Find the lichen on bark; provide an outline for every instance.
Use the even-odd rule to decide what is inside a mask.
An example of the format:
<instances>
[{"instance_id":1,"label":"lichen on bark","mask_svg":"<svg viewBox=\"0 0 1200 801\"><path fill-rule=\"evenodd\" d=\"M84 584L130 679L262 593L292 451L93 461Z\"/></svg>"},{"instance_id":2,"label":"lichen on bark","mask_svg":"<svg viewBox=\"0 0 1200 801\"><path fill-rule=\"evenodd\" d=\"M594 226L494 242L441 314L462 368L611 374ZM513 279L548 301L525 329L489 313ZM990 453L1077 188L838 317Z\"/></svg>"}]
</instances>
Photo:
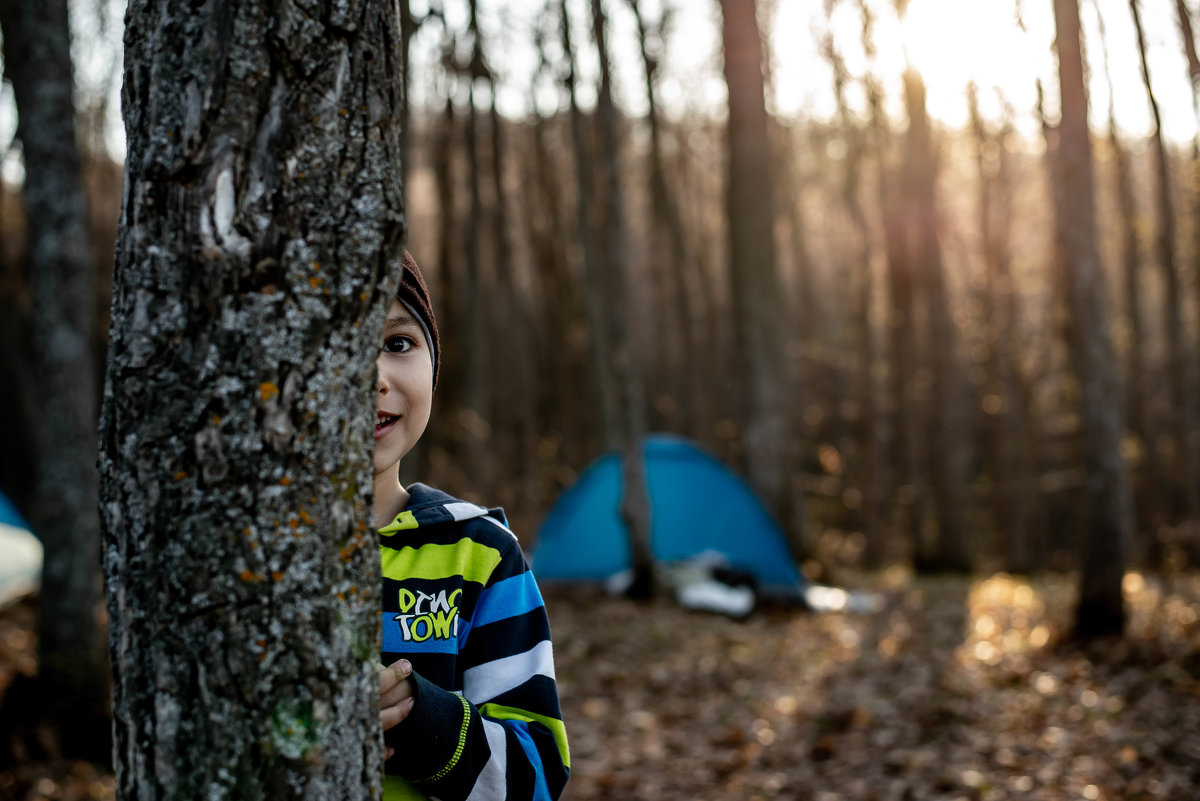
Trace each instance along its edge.
<instances>
[{"instance_id":1,"label":"lichen on bark","mask_svg":"<svg viewBox=\"0 0 1200 801\"><path fill-rule=\"evenodd\" d=\"M117 251L112 332L101 429L102 505L119 793L126 798L361 798L378 796L381 756L373 668L378 647L378 558L369 527L375 355L403 236L396 64L398 21L390 2L341 3L132 0L127 13L124 106L128 145L126 187Z\"/></svg>"}]
</instances>

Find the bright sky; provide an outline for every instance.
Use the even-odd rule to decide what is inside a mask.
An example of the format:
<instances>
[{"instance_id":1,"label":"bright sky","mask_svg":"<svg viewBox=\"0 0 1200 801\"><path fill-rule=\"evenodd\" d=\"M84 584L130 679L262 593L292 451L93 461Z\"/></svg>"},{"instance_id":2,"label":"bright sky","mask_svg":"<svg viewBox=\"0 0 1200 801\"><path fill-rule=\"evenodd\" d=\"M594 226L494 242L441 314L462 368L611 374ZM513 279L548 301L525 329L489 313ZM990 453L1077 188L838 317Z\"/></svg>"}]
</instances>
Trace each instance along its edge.
<instances>
[{"instance_id":1,"label":"bright sky","mask_svg":"<svg viewBox=\"0 0 1200 801\"><path fill-rule=\"evenodd\" d=\"M893 0L867 0L876 13L876 60L868 61L862 48L857 0L835 0L831 16L822 0L760 0L760 13L775 9L768 25L776 80L772 105L778 113L831 119L835 114L831 70L820 55L819 42L830 31L852 77L860 78L870 70L884 82L891 113L903 117L900 75L909 60L927 81L929 114L944 123L962 127L966 120L965 86L972 80L978 84L984 114L998 118L1003 98L1017 110L1019 129L1035 136L1038 129L1032 115L1038 78L1046 89L1048 112L1056 113L1057 89L1051 0L911 0L903 23L897 17ZM643 13L653 28L666 8L673 10L660 79L660 97L669 114L690 110L721 114L726 100L721 70L719 0L640 0ZM561 106L561 92L552 75L534 85L536 55L531 44L533 29L548 24L548 53L555 64L561 59L556 11L546 14L546 0L478 0L489 58L501 76L499 102L505 115L525 115L534 99L548 113ZM1104 21L1115 108L1120 128L1130 136L1146 135L1152 128L1127 0L1080 0L1091 67L1092 126L1107 128L1108 91L1098 21ZM81 97L108 89L112 115L106 139L114 153L123 154L123 134L119 117L119 52L124 0L72 0L73 51L78 65ZM1140 0L1153 80L1168 137L1175 142L1189 142L1198 128L1173 0ZM634 115L645 110L642 68L634 21L626 0L607 0L619 102ZM440 61L441 31L433 24L423 27L414 44L415 102L441 96L435 69L421 68ZM589 0L569 0L582 80L580 96L585 106L594 101L591 85L598 68L591 48ZM0 147L11 140L16 123L8 85L0 91ZM461 31L467 22L467 0L443 0L450 23ZM859 82L850 84L850 101L860 111L865 103ZM3 163L6 178L20 169L11 156ZM415 14L423 14L431 0L411 0ZM1199 24L1198 0L1186 0ZM1016 22L1018 6L1023 16L1024 30Z\"/></svg>"},{"instance_id":2,"label":"bright sky","mask_svg":"<svg viewBox=\"0 0 1200 801\"><path fill-rule=\"evenodd\" d=\"M908 60L922 73L927 85L929 114L945 123L960 127L967 121L966 84L977 83L984 114L997 118L1003 98L1024 118L1019 126L1033 135L1037 79L1046 87L1048 113L1057 113L1057 84L1051 0L911 0L903 23L897 17L893 0L868 0L876 15L876 61L868 62L860 40L861 22L856 0L837 0L829 17L821 0L760 0L760 9L776 8L769 25L775 69L775 110L830 120L835 114L831 70L820 55L819 40L829 31L854 78L870 70L884 81L892 113L902 116L901 74ZM675 10L660 85L661 98L669 111L692 109L721 111L726 93L720 70L720 18L717 0L640 0L644 15L655 24L665 6ZM1080 0L1092 71L1090 86L1094 127L1106 129L1109 98L1098 19L1104 19L1117 120L1123 132L1135 136L1149 133L1151 125L1128 0ZM501 110L515 117L529 109L531 76L536 64L529 31L544 18L545 0L478 1L490 59L504 78L500 96ZM1151 71L1168 138L1180 142L1191 141L1197 125L1173 0L1141 0ZM634 114L644 110L641 64L632 16L624 0L609 0L619 101ZM595 59L588 50L590 18L586 0L571 0L574 37L584 78L596 75ZM440 49L441 32L431 25L416 42L417 58L431 64ZM466 24L466 0L444 0L453 24ZM537 96L547 111L560 102L551 81L543 81ZM863 107L861 85L851 86L851 102ZM550 30L551 55L559 53L557 27ZM415 96L430 97L431 86L417 82ZM1186 0L1199 24L1196 0ZM413 0L419 13L429 0ZM581 94L586 104L593 98L588 89ZM1016 23L1019 5L1025 29Z\"/></svg>"}]
</instances>

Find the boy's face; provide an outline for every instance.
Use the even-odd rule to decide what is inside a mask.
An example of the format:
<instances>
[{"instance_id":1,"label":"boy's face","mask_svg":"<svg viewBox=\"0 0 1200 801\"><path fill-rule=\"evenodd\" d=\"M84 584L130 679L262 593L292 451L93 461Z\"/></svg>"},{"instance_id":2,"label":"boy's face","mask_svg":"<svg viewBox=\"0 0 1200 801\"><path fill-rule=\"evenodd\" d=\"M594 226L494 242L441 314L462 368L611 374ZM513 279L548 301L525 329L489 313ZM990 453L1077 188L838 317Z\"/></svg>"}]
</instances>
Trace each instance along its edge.
<instances>
[{"instance_id":1,"label":"boy's face","mask_svg":"<svg viewBox=\"0 0 1200 801\"><path fill-rule=\"evenodd\" d=\"M429 420L433 391L432 355L420 324L399 300L393 299L387 316L377 363L378 380L377 393L377 422L375 434L374 468L376 473L392 470L420 438Z\"/></svg>"}]
</instances>

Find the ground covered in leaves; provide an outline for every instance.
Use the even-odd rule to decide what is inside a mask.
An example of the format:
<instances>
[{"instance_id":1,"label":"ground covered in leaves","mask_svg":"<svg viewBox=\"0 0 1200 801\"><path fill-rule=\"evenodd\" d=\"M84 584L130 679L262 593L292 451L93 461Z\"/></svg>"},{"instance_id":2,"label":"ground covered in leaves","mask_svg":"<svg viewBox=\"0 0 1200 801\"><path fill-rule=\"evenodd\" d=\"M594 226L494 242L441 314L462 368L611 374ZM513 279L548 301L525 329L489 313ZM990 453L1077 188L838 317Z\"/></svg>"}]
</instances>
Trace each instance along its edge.
<instances>
[{"instance_id":1,"label":"ground covered in leaves","mask_svg":"<svg viewBox=\"0 0 1200 801\"><path fill-rule=\"evenodd\" d=\"M920 579L893 574L860 580L883 592L884 608L867 614L809 613L783 608L762 610L744 622L684 611L665 598L646 604L547 589L556 642L560 687L572 748L573 774L566 798L670 801L762 799L833 801L1056 799L1085 800L1200 799L1200 577L1162 579L1130 574L1125 583L1133 614L1127 638L1076 646L1063 639L1074 595L1066 578ZM0 770L0 799L112 799L113 778L90 765L32 758ZM18 674L33 671L32 607L28 604L0 611L0 693Z\"/></svg>"}]
</instances>

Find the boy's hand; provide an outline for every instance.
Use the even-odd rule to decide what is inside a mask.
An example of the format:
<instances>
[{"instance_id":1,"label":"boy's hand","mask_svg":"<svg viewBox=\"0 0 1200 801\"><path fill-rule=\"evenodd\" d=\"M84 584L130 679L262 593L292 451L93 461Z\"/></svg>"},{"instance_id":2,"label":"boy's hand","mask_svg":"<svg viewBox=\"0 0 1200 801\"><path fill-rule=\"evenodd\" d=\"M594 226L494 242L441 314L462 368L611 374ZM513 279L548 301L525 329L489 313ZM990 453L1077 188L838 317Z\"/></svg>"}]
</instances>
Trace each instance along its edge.
<instances>
[{"instance_id":1,"label":"boy's hand","mask_svg":"<svg viewBox=\"0 0 1200 801\"><path fill-rule=\"evenodd\" d=\"M409 677L413 669L408 660L402 659L379 671L380 685L379 705L382 728L386 731L394 727L404 720L411 711L414 703L413 694L413 683ZM388 746L385 753L385 759L390 759L395 750Z\"/></svg>"}]
</instances>

